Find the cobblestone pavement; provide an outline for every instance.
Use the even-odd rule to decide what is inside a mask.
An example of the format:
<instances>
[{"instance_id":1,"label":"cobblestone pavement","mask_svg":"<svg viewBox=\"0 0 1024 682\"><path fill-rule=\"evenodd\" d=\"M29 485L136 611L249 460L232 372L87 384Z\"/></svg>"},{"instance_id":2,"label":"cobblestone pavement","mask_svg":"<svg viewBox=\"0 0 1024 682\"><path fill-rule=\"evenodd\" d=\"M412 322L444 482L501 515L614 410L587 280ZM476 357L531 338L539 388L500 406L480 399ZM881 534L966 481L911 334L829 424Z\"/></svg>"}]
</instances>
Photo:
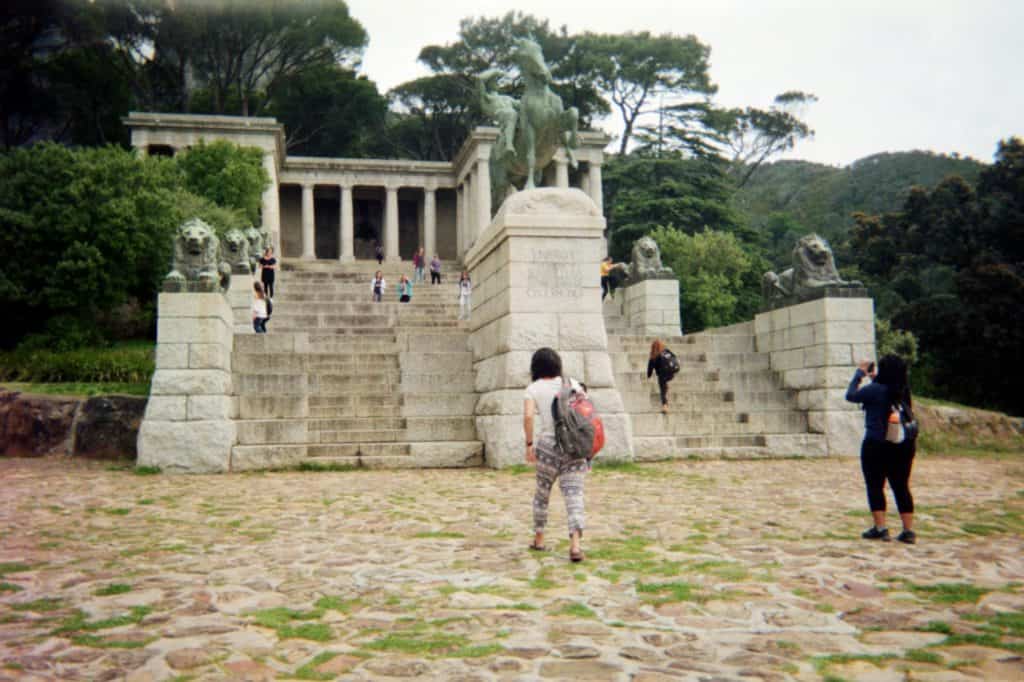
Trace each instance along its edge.
<instances>
[{"instance_id":1,"label":"cobblestone pavement","mask_svg":"<svg viewBox=\"0 0 1024 682\"><path fill-rule=\"evenodd\" d=\"M981 680L1024 680L1024 459L1020 454L976 459L918 457L914 479L919 521L917 546L860 540L867 518L857 460L689 461L594 470L587 482L586 562L568 563L562 499L554 492L548 553L529 553L532 472L430 471L291 473L178 477L151 475L62 459L0 461L0 679L148 680L383 679L410 677L451 680Z\"/></svg>"}]
</instances>

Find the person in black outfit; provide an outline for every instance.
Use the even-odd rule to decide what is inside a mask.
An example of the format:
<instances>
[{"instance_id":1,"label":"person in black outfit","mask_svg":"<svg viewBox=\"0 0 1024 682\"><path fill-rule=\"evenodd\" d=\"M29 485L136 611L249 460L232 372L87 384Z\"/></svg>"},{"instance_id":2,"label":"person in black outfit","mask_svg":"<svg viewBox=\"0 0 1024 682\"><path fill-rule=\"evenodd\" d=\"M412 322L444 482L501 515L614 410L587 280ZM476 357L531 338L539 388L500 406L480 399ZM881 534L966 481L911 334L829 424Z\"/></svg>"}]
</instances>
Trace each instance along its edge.
<instances>
[{"instance_id":1,"label":"person in black outfit","mask_svg":"<svg viewBox=\"0 0 1024 682\"><path fill-rule=\"evenodd\" d=\"M861 535L866 539L889 540L889 532L886 526L886 503L884 488L887 479L895 497L903 528L897 540L909 544L916 543L916 535L912 529L914 505L909 483L916 444L912 439L897 444L886 440L886 432L893 405L902 402L912 407L906 363L897 355L887 355L878 362L878 374L871 383L861 387L861 382L870 372L872 363L867 360L862 361L855 372L846 394L846 400L861 404L865 413L865 434L861 450L861 463L869 506L875 524Z\"/></svg>"},{"instance_id":2,"label":"person in black outfit","mask_svg":"<svg viewBox=\"0 0 1024 682\"><path fill-rule=\"evenodd\" d=\"M265 293L268 298L273 298L274 294L275 272L277 268L277 261L273 255L274 252L272 247L267 247L263 255L259 260L261 275L261 280Z\"/></svg>"},{"instance_id":3,"label":"person in black outfit","mask_svg":"<svg viewBox=\"0 0 1024 682\"><path fill-rule=\"evenodd\" d=\"M649 380L653 372L657 374L663 414L668 412L668 382L672 380L674 374L669 366L669 360L665 355L666 351L671 353L660 339L656 339L652 342L646 376Z\"/></svg>"}]
</instances>

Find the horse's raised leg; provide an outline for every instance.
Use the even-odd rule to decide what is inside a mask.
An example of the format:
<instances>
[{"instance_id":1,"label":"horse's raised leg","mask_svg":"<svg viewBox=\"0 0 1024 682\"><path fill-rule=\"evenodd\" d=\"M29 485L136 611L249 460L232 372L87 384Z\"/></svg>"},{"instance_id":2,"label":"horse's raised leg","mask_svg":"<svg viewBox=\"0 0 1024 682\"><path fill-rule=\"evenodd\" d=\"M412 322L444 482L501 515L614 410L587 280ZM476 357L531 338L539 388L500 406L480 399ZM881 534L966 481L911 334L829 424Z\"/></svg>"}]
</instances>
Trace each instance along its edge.
<instances>
[{"instance_id":1,"label":"horse's raised leg","mask_svg":"<svg viewBox=\"0 0 1024 682\"><path fill-rule=\"evenodd\" d=\"M523 134L524 144L526 151L527 170L526 175L526 184L524 189L532 189L536 187L535 178L534 180L536 161L535 132L528 122L523 128Z\"/></svg>"}]
</instances>

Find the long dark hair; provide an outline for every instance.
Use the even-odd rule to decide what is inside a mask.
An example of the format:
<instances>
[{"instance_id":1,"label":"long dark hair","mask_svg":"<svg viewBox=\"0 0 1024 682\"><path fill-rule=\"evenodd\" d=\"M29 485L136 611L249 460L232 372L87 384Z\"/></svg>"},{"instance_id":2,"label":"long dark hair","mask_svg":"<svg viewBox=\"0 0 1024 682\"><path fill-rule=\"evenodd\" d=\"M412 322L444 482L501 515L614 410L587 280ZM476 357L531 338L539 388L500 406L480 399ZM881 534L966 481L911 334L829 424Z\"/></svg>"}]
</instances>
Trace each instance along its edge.
<instances>
[{"instance_id":1,"label":"long dark hair","mask_svg":"<svg viewBox=\"0 0 1024 682\"><path fill-rule=\"evenodd\" d=\"M880 359L878 363L878 373L873 382L886 386L890 403L905 402L909 405L911 404L911 397L908 379L908 370L906 362L896 354L889 354Z\"/></svg>"}]
</instances>

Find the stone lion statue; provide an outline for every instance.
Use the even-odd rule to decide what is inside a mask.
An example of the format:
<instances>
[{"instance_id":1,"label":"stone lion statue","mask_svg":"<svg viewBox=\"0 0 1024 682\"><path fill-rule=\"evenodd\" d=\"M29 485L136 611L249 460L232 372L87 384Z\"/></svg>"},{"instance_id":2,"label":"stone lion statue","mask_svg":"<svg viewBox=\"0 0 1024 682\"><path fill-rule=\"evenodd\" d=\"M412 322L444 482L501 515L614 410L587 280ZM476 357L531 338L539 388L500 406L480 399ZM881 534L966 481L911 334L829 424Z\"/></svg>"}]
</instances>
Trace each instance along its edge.
<instances>
[{"instance_id":1,"label":"stone lion statue","mask_svg":"<svg viewBox=\"0 0 1024 682\"><path fill-rule=\"evenodd\" d=\"M252 272L255 272L258 267L259 262L268 241L268 234L250 226L243 232L248 242L249 263Z\"/></svg>"},{"instance_id":2,"label":"stone lion statue","mask_svg":"<svg viewBox=\"0 0 1024 682\"><path fill-rule=\"evenodd\" d=\"M174 261L173 270L164 278L163 290L169 292L225 292L230 284L231 268L228 263L222 262L220 242L213 228L199 218L193 218L179 226L174 243Z\"/></svg>"},{"instance_id":3,"label":"stone lion statue","mask_svg":"<svg viewBox=\"0 0 1024 682\"><path fill-rule=\"evenodd\" d=\"M222 248L224 252L224 256L231 266L233 274L251 274L249 241L243 231L238 229L232 229L224 235L222 243Z\"/></svg>"},{"instance_id":4,"label":"stone lion statue","mask_svg":"<svg viewBox=\"0 0 1024 682\"><path fill-rule=\"evenodd\" d=\"M769 271L762 278L762 291L764 298L768 301L787 298L804 299L825 288L858 288L864 285L858 281L846 281L841 278L836 267L832 250L823 238L815 234L809 234L799 240L792 253L793 266L779 274Z\"/></svg>"},{"instance_id":5,"label":"stone lion statue","mask_svg":"<svg viewBox=\"0 0 1024 682\"><path fill-rule=\"evenodd\" d=\"M648 279L672 279L675 275L671 269L662 265L660 250L656 242L650 236L643 236L634 243L632 251L632 260L628 279L633 283Z\"/></svg>"}]
</instances>

